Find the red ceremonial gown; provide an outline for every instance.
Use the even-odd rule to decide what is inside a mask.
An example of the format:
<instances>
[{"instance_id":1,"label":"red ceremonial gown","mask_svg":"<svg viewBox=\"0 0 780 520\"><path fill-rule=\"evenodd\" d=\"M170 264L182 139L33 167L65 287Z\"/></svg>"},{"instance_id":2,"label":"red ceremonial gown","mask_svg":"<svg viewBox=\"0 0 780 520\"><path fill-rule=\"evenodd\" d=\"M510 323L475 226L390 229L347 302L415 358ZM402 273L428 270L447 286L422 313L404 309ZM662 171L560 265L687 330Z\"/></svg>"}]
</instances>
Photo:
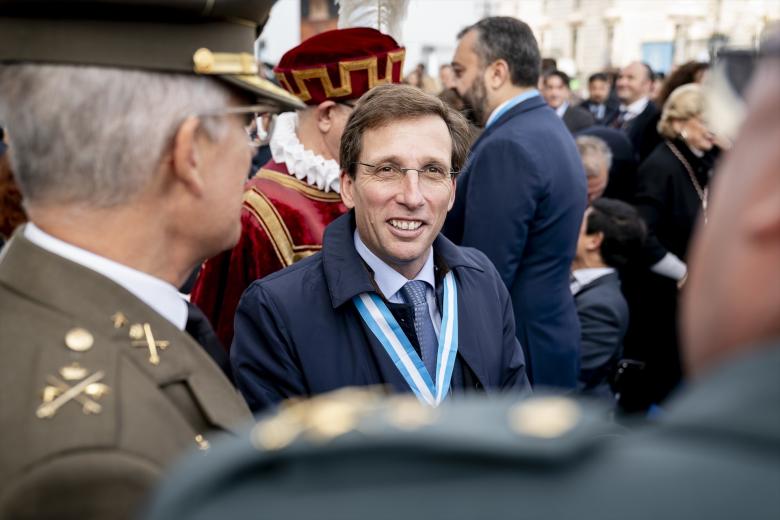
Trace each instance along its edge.
<instances>
[{"instance_id":1,"label":"red ceremonial gown","mask_svg":"<svg viewBox=\"0 0 780 520\"><path fill-rule=\"evenodd\" d=\"M242 234L237 246L205 262L191 294L191 300L200 307L209 319L224 347L229 350L233 336L233 319L242 293L252 282L287 266L320 250L326 225L347 211L338 193L322 191L290 175L285 165L270 160L245 186L241 216Z\"/></svg>"}]
</instances>

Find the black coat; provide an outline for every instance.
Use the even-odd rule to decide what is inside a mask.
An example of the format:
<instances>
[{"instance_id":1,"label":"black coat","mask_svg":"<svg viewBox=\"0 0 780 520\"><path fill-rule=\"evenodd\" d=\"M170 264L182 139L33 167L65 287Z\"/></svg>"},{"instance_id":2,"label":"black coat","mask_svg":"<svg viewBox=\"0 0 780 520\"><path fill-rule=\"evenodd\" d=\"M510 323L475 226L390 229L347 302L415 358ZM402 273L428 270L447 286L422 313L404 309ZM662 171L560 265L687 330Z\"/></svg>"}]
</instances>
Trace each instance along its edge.
<instances>
[{"instance_id":1,"label":"black coat","mask_svg":"<svg viewBox=\"0 0 780 520\"><path fill-rule=\"evenodd\" d=\"M597 118L597 113L599 105L589 100L583 101L579 106L592 114L596 125L609 126L615 121L619 114L619 105L610 99L608 99L605 104L603 118Z\"/></svg>"},{"instance_id":2,"label":"black coat","mask_svg":"<svg viewBox=\"0 0 780 520\"><path fill-rule=\"evenodd\" d=\"M647 363L646 373L648 380L645 386L647 394L639 398L645 405L663 400L682 380L682 370L678 350L677 305L678 292L675 280L651 272L649 268L669 252L686 262L690 239L697 221L701 216L701 202L685 167L663 141L638 169L635 205L648 226L648 234L640 265L635 265L623 276L625 293L630 306L631 322L625 343L626 357L636 358ZM695 156L681 140L671 141L690 164L702 188L706 187L717 151L706 154L702 159Z\"/></svg>"}]
</instances>

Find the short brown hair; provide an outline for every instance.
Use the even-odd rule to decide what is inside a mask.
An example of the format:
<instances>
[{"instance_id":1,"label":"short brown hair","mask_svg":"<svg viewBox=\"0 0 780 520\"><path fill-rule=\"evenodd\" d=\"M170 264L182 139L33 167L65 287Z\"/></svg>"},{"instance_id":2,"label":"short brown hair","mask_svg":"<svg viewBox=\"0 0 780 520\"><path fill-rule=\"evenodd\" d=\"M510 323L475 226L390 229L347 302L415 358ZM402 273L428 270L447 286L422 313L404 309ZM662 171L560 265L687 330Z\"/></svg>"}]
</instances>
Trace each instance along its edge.
<instances>
[{"instance_id":1,"label":"short brown hair","mask_svg":"<svg viewBox=\"0 0 780 520\"><path fill-rule=\"evenodd\" d=\"M436 97L425 93L417 88L407 85L389 84L375 87L361 97L347 123L340 142L340 167L354 179L356 170L355 165L362 151L362 136L367 131L388 125L396 121L413 119L431 115L441 117L449 131L452 142L451 167L452 171L459 171L464 164L471 142L471 131L465 118Z\"/></svg>"}]
</instances>

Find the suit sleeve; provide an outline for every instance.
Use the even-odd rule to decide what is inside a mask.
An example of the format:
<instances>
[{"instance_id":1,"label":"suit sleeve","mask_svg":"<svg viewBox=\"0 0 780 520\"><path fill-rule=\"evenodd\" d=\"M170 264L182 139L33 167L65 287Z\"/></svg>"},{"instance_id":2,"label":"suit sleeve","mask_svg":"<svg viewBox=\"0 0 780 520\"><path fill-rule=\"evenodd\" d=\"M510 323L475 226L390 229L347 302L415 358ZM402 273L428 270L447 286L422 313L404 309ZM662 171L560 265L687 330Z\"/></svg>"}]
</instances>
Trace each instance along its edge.
<instances>
[{"instance_id":1,"label":"suit sleeve","mask_svg":"<svg viewBox=\"0 0 780 520\"><path fill-rule=\"evenodd\" d=\"M662 259L668 252L658 239L656 233L664 219L667 209L669 195L668 176L652 158L640 166L637 175L637 191L635 199L635 206L647 226L647 236L643 250L643 255L648 266L653 265Z\"/></svg>"},{"instance_id":2,"label":"suit sleeve","mask_svg":"<svg viewBox=\"0 0 780 520\"><path fill-rule=\"evenodd\" d=\"M532 157L521 145L507 139L486 141L469 167L469 181L463 227L462 245L476 248L485 253L495 266L506 287L511 287L523 254L530 227L543 187Z\"/></svg>"},{"instance_id":3,"label":"suit sleeve","mask_svg":"<svg viewBox=\"0 0 780 520\"><path fill-rule=\"evenodd\" d=\"M602 379L603 372L610 360L614 358L621 347L623 336L627 323L622 323L618 310L606 303L595 302L577 309L581 325L581 343L580 388L588 388L590 381Z\"/></svg>"},{"instance_id":4,"label":"suit sleeve","mask_svg":"<svg viewBox=\"0 0 780 520\"><path fill-rule=\"evenodd\" d=\"M253 412L258 412L289 397L309 394L294 353L294 346L282 313L274 301L273 296L257 281L250 286L240 300L235 318L235 334L230 354L233 371L237 386Z\"/></svg>"}]
</instances>

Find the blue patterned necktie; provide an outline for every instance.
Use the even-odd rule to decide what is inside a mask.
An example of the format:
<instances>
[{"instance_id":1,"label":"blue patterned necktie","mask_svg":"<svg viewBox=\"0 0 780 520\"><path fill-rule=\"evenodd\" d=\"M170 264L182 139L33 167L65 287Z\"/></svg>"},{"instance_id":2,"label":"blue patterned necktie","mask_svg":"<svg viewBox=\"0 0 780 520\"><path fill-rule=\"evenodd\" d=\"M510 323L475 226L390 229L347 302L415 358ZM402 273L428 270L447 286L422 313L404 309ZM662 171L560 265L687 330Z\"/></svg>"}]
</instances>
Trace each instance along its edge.
<instances>
[{"instance_id":1,"label":"blue patterned necktie","mask_svg":"<svg viewBox=\"0 0 780 520\"><path fill-rule=\"evenodd\" d=\"M414 320L415 330L420 347L422 356L422 360L432 379L435 384L435 376L437 359L438 343L438 339L434 329L426 299L426 282L415 280L406 283L401 290L403 296L407 303L412 305L414 309Z\"/></svg>"}]
</instances>

